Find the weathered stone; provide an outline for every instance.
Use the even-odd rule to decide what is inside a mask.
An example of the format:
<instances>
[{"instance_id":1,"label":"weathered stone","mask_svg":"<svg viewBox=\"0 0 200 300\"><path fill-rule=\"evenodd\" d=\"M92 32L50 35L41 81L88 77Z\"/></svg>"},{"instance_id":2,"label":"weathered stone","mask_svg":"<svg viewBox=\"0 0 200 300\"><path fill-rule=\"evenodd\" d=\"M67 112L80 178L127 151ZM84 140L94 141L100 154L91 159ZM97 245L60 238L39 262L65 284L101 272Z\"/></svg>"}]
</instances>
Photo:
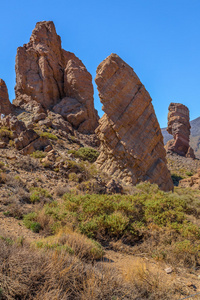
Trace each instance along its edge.
<instances>
[{"instance_id":1,"label":"weathered stone","mask_svg":"<svg viewBox=\"0 0 200 300\"><path fill-rule=\"evenodd\" d=\"M122 194L123 192L123 188L119 182L117 182L113 179L112 179L107 183L106 188L106 193L109 194Z\"/></svg>"},{"instance_id":2,"label":"weathered stone","mask_svg":"<svg viewBox=\"0 0 200 300\"><path fill-rule=\"evenodd\" d=\"M41 120L43 120L48 116L44 113L39 113L35 115L34 115L32 119L32 122L37 122Z\"/></svg>"},{"instance_id":3,"label":"weathered stone","mask_svg":"<svg viewBox=\"0 0 200 300\"><path fill-rule=\"evenodd\" d=\"M120 57L115 54L111 54L97 67L96 83L98 88L100 99L103 104L104 116L99 120L100 126L95 130L101 142L101 150L100 155L96 162L100 169L109 174L128 183L135 185L142 181L149 181L157 184L162 189L167 191L173 189L173 185L171 177L166 165L166 154L163 143L163 139L159 125L152 105L150 96L131 67L124 62Z\"/></svg>"},{"instance_id":4,"label":"weathered stone","mask_svg":"<svg viewBox=\"0 0 200 300\"><path fill-rule=\"evenodd\" d=\"M45 109L53 109L57 112L61 113L65 119L71 123L75 128L84 133L93 133L98 124L98 116L94 107L93 94L92 77L83 64L74 54L66 51L61 48L61 38L57 35L53 21L45 22L38 22L32 33L29 43L25 44L23 47L19 47L17 51L16 62L16 84L15 88L16 98L13 102L15 105L31 110L38 103Z\"/></svg>"},{"instance_id":5,"label":"weathered stone","mask_svg":"<svg viewBox=\"0 0 200 300\"><path fill-rule=\"evenodd\" d=\"M49 145L44 148L44 152L48 152L52 150L53 149L52 145L49 144Z\"/></svg>"},{"instance_id":6,"label":"weathered stone","mask_svg":"<svg viewBox=\"0 0 200 300\"><path fill-rule=\"evenodd\" d=\"M23 131L26 130L26 127L23 121L19 120L18 120L16 116L9 115L5 117L1 120L1 126L7 127L9 129L14 132L16 132L17 136L18 135Z\"/></svg>"},{"instance_id":7,"label":"weathered stone","mask_svg":"<svg viewBox=\"0 0 200 300\"><path fill-rule=\"evenodd\" d=\"M9 100L8 92L7 87L5 83L1 78L0 81L0 114L8 115L8 114L12 113L12 105Z\"/></svg>"},{"instance_id":8,"label":"weathered stone","mask_svg":"<svg viewBox=\"0 0 200 300\"><path fill-rule=\"evenodd\" d=\"M189 158L195 159L195 156L193 148L189 147L187 153L186 152L186 157Z\"/></svg>"},{"instance_id":9,"label":"weathered stone","mask_svg":"<svg viewBox=\"0 0 200 300\"><path fill-rule=\"evenodd\" d=\"M191 187L192 189L196 189L200 190L200 169L198 169L196 174L190 177L183 179L180 181L179 182L179 186L182 187L186 188Z\"/></svg>"},{"instance_id":10,"label":"weathered stone","mask_svg":"<svg viewBox=\"0 0 200 300\"><path fill-rule=\"evenodd\" d=\"M5 148L6 146L6 142L2 141L0 141L0 148Z\"/></svg>"},{"instance_id":11,"label":"weathered stone","mask_svg":"<svg viewBox=\"0 0 200 300\"><path fill-rule=\"evenodd\" d=\"M189 120L189 110L185 105L178 103L171 103L169 106L168 121L168 125L167 129L168 133L173 135L174 140L169 141L166 146L166 150L168 151L172 151L178 153L179 155L188 157L195 158L194 152L192 148L191 149L189 145L190 129L191 128Z\"/></svg>"},{"instance_id":12,"label":"weathered stone","mask_svg":"<svg viewBox=\"0 0 200 300\"><path fill-rule=\"evenodd\" d=\"M49 118L45 118L47 119L41 120L39 121L38 124L41 128L43 126L47 127L51 127L52 125L52 123L50 119Z\"/></svg>"},{"instance_id":13,"label":"weathered stone","mask_svg":"<svg viewBox=\"0 0 200 300\"><path fill-rule=\"evenodd\" d=\"M86 120L87 116L87 112L85 108L78 100L71 98L65 97L67 98L63 98L62 101L55 106L54 107L54 111L59 114L60 114L69 122L75 127L73 128L78 128L80 124Z\"/></svg>"},{"instance_id":14,"label":"weathered stone","mask_svg":"<svg viewBox=\"0 0 200 300\"><path fill-rule=\"evenodd\" d=\"M49 140L45 137L40 137L36 139L29 144L24 148L19 152L23 155L33 154L32 153L38 150L42 151L50 144Z\"/></svg>"},{"instance_id":15,"label":"weathered stone","mask_svg":"<svg viewBox=\"0 0 200 300\"><path fill-rule=\"evenodd\" d=\"M60 130L61 130L67 133L72 133L73 131L72 125L68 122L65 120L64 119L60 114L57 114L53 112L49 112L49 114L48 115L52 123L51 125L53 129Z\"/></svg>"},{"instance_id":16,"label":"weathered stone","mask_svg":"<svg viewBox=\"0 0 200 300\"><path fill-rule=\"evenodd\" d=\"M19 137L14 140L16 149L20 150L24 148L28 145L35 140L39 138L39 135L32 129L28 129L26 130L21 132L19 136Z\"/></svg>"}]
</instances>

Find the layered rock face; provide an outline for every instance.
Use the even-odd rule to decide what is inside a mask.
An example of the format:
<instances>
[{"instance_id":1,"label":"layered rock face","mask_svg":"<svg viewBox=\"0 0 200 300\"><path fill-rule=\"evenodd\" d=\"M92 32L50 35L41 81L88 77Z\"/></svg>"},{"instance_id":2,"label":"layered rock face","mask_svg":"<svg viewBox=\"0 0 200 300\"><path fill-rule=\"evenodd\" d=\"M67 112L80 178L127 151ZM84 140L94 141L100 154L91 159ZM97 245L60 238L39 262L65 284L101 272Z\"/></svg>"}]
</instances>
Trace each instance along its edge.
<instances>
[{"instance_id":1,"label":"layered rock face","mask_svg":"<svg viewBox=\"0 0 200 300\"><path fill-rule=\"evenodd\" d=\"M5 83L1 78L0 81L0 114L8 115L9 114L12 112L12 105L9 100L8 92L7 87Z\"/></svg>"},{"instance_id":2,"label":"layered rock face","mask_svg":"<svg viewBox=\"0 0 200 300\"><path fill-rule=\"evenodd\" d=\"M15 88L16 98L13 103L17 106L21 106L25 103L35 102L41 104L43 108L53 110L63 116L65 120L69 122L82 133L92 133L98 124L98 116L96 110L94 109L93 92L92 77L83 64L75 55L62 49L61 44L61 38L57 35L53 21L45 22L38 22L30 37L30 41L22 47L18 47L16 59L16 84Z\"/></svg>"},{"instance_id":3,"label":"layered rock face","mask_svg":"<svg viewBox=\"0 0 200 300\"><path fill-rule=\"evenodd\" d=\"M168 133L173 135L174 140L170 140L167 144L165 149L178 153L179 155L188 157L195 158L194 152L192 148L189 146L190 128L191 128L189 120L189 110L185 105L178 103L171 103L169 106L168 121L168 125L167 129Z\"/></svg>"},{"instance_id":4,"label":"layered rock face","mask_svg":"<svg viewBox=\"0 0 200 300\"><path fill-rule=\"evenodd\" d=\"M159 125L152 105L150 96L131 67L124 62L120 57L115 54L111 54L98 66L95 80L98 88L100 99L103 104L104 115L100 120L100 126L95 130L101 142L101 152L97 162L98 166L104 171L123 181L134 185L142 181L148 181L152 183L156 183L162 190L168 191L173 189L173 185L170 174L166 165L166 154L163 143L163 139Z\"/></svg>"}]
</instances>

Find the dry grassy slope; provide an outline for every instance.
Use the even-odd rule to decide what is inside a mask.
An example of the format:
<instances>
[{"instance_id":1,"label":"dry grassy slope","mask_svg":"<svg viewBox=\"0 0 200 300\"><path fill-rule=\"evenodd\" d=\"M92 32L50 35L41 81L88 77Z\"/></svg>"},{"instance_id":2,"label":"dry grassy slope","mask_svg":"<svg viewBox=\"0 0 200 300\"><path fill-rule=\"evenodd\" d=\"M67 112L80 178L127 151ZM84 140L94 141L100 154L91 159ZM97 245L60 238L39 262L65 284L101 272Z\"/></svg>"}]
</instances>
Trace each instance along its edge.
<instances>
[{"instance_id":1,"label":"dry grassy slope","mask_svg":"<svg viewBox=\"0 0 200 300\"><path fill-rule=\"evenodd\" d=\"M21 219L24 214L41 209L45 203L51 202L54 200L59 200L63 193L72 190L76 193L84 193L83 187L88 186L90 181L96 182L94 178L102 175L98 174L88 165L86 165L87 170L93 174L85 174L86 169L83 168L83 162L69 154L67 150L78 150L81 145L86 146L90 143L89 138L82 135L72 137L64 138L52 132L58 136L58 140L52 140L53 147L58 152L56 162L72 162L72 170L65 170L61 166L56 168L42 164L40 158L35 158L21 155L11 147L8 149L0 149L0 238L11 239L20 241L28 247L30 243L36 241L49 233L42 230L40 233L34 233L25 227ZM195 294L193 293L200 291L200 283L198 277L200 274L198 270L192 272L182 268L175 268L172 273L168 274L163 270L171 265L148 257L145 251L134 252L133 247L127 246L120 242L113 244L112 249L103 248L105 252L102 262L88 263L82 267L90 271L91 277L84 278L84 291L76 298L68 298L72 299L150 299L179 299L185 295ZM187 172L195 172L200 166L200 161L188 159L175 155L168 155L168 162L171 172L179 175L183 177L188 177ZM30 201L30 196L34 189L42 189L48 192L52 197L50 198L43 196L39 202L34 203ZM10 250L15 251L11 257L11 262L14 263L12 271L15 275L15 268L19 262L13 262L21 255L19 251L30 253L29 247L21 250ZM54 298L53 294L47 294L47 296L37 296L37 299L65 299L58 295ZM78 275L72 272L76 268L72 267L70 273L74 283ZM12 287L9 280L4 279L4 282ZM79 258L75 257L74 261L80 265ZM79 293L78 287L71 286ZM55 269L60 268L55 261ZM100 274L100 282L97 278L97 273ZM2 285L0 280L0 299ZM45 223L45 216L43 216L42 222ZM28 277L29 275L25 273L21 275ZM15 281L13 287L17 291ZM23 262L28 265L31 261ZM103 175L105 180L110 180ZM70 178L69 174L74 174ZM109 284L109 289L105 287ZM125 289L127 283L128 290Z\"/></svg>"},{"instance_id":2,"label":"dry grassy slope","mask_svg":"<svg viewBox=\"0 0 200 300\"><path fill-rule=\"evenodd\" d=\"M190 143L195 152L196 157L199 158L200 158L200 117L198 117L190 122L191 126L191 130ZM167 132L166 128L162 128L161 130L164 138L164 144L166 144L171 138L172 140L172 135L171 135Z\"/></svg>"}]
</instances>

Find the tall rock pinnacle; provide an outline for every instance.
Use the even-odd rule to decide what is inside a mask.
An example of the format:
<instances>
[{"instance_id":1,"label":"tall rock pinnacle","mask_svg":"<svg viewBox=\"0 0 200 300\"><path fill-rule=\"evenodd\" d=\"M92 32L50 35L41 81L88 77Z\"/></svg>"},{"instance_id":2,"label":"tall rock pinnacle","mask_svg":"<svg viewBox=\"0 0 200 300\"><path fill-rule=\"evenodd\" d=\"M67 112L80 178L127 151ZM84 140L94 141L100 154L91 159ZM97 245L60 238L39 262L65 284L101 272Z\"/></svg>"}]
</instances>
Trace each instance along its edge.
<instances>
[{"instance_id":1,"label":"tall rock pinnacle","mask_svg":"<svg viewBox=\"0 0 200 300\"><path fill-rule=\"evenodd\" d=\"M0 81L0 113L6 115L10 114L12 111L12 105L9 100L8 92L7 87L5 83L1 78Z\"/></svg>"},{"instance_id":2,"label":"tall rock pinnacle","mask_svg":"<svg viewBox=\"0 0 200 300\"><path fill-rule=\"evenodd\" d=\"M98 116L94 107L93 92L92 77L83 64L75 55L62 49L60 36L58 36L53 21L38 22L30 37L30 41L22 47L18 47L16 59L16 84L15 88L16 98L13 103L17 106L20 106L31 101L39 103L46 109L50 109L58 112L77 129L81 132L86 133L93 133L98 124Z\"/></svg>"},{"instance_id":3,"label":"tall rock pinnacle","mask_svg":"<svg viewBox=\"0 0 200 300\"><path fill-rule=\"evenodd\" d=\"M104 115L100 120L100 126L95 130L101 142L101 152L97 162L98 166L104 171L123 181L134 185L142 181L148 181L152 183L156 183L162 190L168 191L173 189L173 185L171 177L166 164L166 153L164 147L162 134L151 102L152 101L148 93L131 67L127 64L116 54L111 54L98 66L95 80L98 88L100 99L103 104Z\"/></svg>"},{"instance_id":4,"label":"tall rock pinnacle","mask_svg":"<svg viewBox=\"0 0 200 300\"><path fill-rule=\"evenodd\" d=\"M173 135L174 140L169 141L166 146L167 150L170 150L177 153L182 156L190 157L195 158L194 152L192 148L191 149L189 145L190 129L191 128L189 120L189 110L185 105L178 103L171 103L169 106L168 121L168 125L167 129L168 133Z\"/></svg>"}]
</instances>

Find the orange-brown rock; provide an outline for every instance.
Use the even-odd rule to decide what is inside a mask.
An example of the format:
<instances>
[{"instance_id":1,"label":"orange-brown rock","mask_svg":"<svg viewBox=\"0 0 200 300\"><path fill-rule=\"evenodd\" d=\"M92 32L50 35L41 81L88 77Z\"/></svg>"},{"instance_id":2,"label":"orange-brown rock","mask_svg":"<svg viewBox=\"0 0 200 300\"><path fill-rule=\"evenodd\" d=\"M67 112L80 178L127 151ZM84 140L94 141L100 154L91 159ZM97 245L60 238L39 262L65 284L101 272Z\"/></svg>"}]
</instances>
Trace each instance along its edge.
<instances>
[{"instance_id":1,"label":"orange-brown rock","mask_svg":"<svg viewBox=\"0 0 200 300\"><path fill-rule=\"evenodd\" d=\"M169 151L169 150L177 153L182 156L190 157L191 158L195 158L194 152L192 148L191 149L189 145L190 129L191 128L189 120L189 110L185 105L178 103L171 103L169 106L168 121L168 125L167 129L168 133L173 135L174 140L169 140L166 146L166 150Z\"/></svg>"},{"instance_id":2,"label":"orange-brown rock","mask_svg":"<svg viewBox=\"0 0 200 300\"><path fill-rule=\"evenodd\" d=\"M8 145L10 139L14 140L14 145L16 149L20 151L21 154L25 155L30 154L37 150L44 150L49 144L50 146L50 141L45 137L41 137L32 129L28 129L23 121L19 120L18 120L16 116L10 114L2 119L0 122L0 127L3 127L5 131L6 132L2 131L3 135L1 138L2 142L3 142L0 146L0 148L5 147Z\"/></svg>"},{"instance_id":3,"label":"orange-brown rock","mask_svg":"<svg viewBox=\"0 0 200 300\"><path fill-rule=\"evenodd\" d=\"M163 139L159 125L152 105L150 96L131 67L115 54L111 54L97 67L96 83L98 88L100 99L103 104L104 115L100 120L100 126L95 130L101 142L101 153L96 163L102 170L127 183L135 185L142 181L148 181L152 183L156 183L162 190L168 191L173 189L173 185L170 174L166 165L166 154L163 143Z\"/></svg>"},{"instance_id":4,"label":"orange-brown rock","mask_svg":"<svg viewBox=\"0 0 200 300\"><path fill-rule=\"evenodd\" d=\"M190 177L183 179L180 181L179 182L179 186L181 187L188 188L186 187L191 187L193 189L199 189L200 191L200 169L198 169L197 173L194 175Z\"/></svg>"},{"instance_id":5,"label":"orange-brown rock","mask_svg":"<svg viewBox=\"0 0 200 300\"><path fill-rule=\"evenodd\" d=\"M81 132L86 133L92 133L98 124L98 115L94 108L93 91L92 78L90 74L86 69L83 63L73 54L62 49L61 44L61 39L57 34L53 21L45 22L38 22L30 37L30 41L22 47L18 47L16 59L16 84L15 88L16 98L13 103L17 106L21 106L27 103L40 103L46 109L52 109L57 113L59 113L77 129Z\"/></svg>"},{"instance_id":6,"label":"orange-brown rock","mask_svg":"<svg viewBox=\"0 0 200 300\"><path fill-rule=\"evenodd\" d=\"M0 114L8 115L9 114L12 112L12 105L9 100L8 92L7 87L5 83L1 78L0 81Z\"/></svg>"}]
</instances>

